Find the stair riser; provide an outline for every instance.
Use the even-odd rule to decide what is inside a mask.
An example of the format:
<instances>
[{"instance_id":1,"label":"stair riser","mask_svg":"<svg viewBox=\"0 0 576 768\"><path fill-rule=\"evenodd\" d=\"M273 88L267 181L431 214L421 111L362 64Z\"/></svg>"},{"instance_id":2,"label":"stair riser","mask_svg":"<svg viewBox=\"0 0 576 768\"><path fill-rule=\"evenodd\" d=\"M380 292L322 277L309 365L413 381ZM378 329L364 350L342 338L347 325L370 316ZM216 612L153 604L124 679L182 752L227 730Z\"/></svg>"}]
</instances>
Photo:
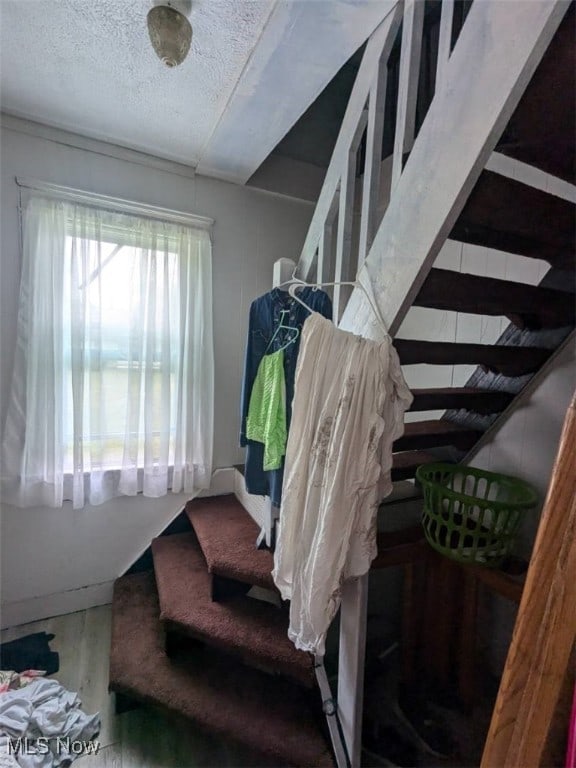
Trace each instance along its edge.
<instances>
[{"instance_id":1,"label":"stair riser","mask_svg":"<svg viewBox=\"0 0 576 768\"><path fill-rule=\"evenodd\" d=\"M166 634L159 620L160 609L153 574L147 573L124 577L116 581L114 591L109 690L134 700L152 704L189 719L196 727L208 729L218 736L231 739L261 753L266 765L327 766L332 764L328 746L318 726L320 721L316 697L310 692L282 678L271 679L269 675L236 663L226 655L204 646L193 652L179 653L173 658L167 657L164 647Z\"/></svg>"},{"instance_id":2,"label":"stair riser","mask_svg":"<svg viewBox=\"0 0 576 768\"><path fill-rule=\"evenodd\" d=\"M256 551L255 546L260 531L258 527L246 512L239 501L233 496L222 496L209 499L198 499L187 504L186 511L200 543L210 573L227 579L276 591L271 574L273 567L273 558L269 551ZM235 552L229 552L227 540L214 539L213 520L218 520L223 530L228 531L230 539L235 541Z\"/></svg>"},{"instance_id":3,"label":"stair riser","mask_svg":"<svg viewBox=\"0 0 576 768\"><path fill-rule=\"evenodd\" d=\"M179 648L187 642L195 641L217 649L234 658L239 660L248 667L264 672L272 676L284 675L305 688L313 689L315 681L312 663L311 661L309 671L297 669L290 665L279 664L272 665L269 659L253 653L242 652L217 641L209 635L205 635L191 630L166 619L160 613L160 617L168 637L173 638L167 642L167 650L174 642L174 647Z\"/></svg>"},{"instance_id":4,"label":"stair riser","mask_svg":"<svg viewBox=\"0 0 576 768\"><path fill-rule=\"evenodd\" d=\"M211 592L212 580L206 569L206 562L193 533L157 538L152 543L156 583L160 601L160 619L168 634L192 638L219 649L253 667L277 674L283 674L308 687L312 686L313 678L312 656L297 650L287 637L288 617L285 611L275 605L247 596L248 586L234 582L235 595L229 592L224 600L213 601ZM225 531L219 530L218 535L225 535Z\"/></svg>"}]
</instances>

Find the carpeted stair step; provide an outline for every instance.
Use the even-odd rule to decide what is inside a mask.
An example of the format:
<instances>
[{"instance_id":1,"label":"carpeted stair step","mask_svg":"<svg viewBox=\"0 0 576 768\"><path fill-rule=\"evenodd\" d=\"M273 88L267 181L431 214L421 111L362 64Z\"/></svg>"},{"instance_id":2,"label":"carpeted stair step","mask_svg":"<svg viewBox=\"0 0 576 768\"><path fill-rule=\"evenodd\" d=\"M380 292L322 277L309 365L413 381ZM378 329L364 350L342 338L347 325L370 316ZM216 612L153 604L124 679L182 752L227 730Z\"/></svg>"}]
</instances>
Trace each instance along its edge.
<instances>
[{"instance_id":1,"label":"carpeted stair step","mask_svg":"<svg viewBox=\"0 0 576 768\"><path fill-rule=\"evenodd\" d=\"M273 568L273 556L268 550L256 550L255 544L260 531L257 525L233 494L192 500L186 506L186 511L196 533L210 573L249 584L275 590L271 573Z\"/></svg>"},{"instance_id":2,"label":"carpeted stair step","mask_svg":"<svg viewBox=\"0 0 576 768\"><path fill-rule=\"evenodd\" d=\"M284 674L311 688L314 683L313 658L310 654L297 650L287 636L288 618L285 612L272 604L246 596L230 598L222 602L216 602L211 599L211 578L194 532L156 538L152 543L155 574L160 606L160 617L167 630L191 636L240 657L246 663L271 672Z\"/></svg>"},{"instance_id":3,"label":"carpeted stair step","mask_svg":"<svg viewBox=\"0 0 576 768\"><path fill-rule=\"evenodd\" d=\"M322 718L316 707L317 693L242 665L229 657L205 646L191 648L177 657L166 656L164 629L159 619L159 606L153 572L146 572L122 577L116 581L114 590L109 689L135 699L167 708L218 734L231 738L263 753L272 765L285 764L296 766L333 766L329 748L322 732Z\"/></svg>"}]
</instances>

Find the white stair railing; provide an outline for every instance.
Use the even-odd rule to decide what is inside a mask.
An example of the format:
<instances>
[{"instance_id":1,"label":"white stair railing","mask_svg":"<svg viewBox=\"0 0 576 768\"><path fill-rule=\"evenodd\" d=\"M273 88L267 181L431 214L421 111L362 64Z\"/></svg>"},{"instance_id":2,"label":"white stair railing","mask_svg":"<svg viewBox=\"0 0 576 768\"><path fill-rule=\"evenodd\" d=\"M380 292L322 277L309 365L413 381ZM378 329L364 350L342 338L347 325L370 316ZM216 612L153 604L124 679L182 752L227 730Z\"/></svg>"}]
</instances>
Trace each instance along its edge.
<instances>
[{"instance_id":1,"label":"white stair railing","mask_svg":"<svg viewBox=\"0 0 576 768\"><path fill-rule=\"evenodd\" d=\"M363 233L363 250L367 253L369 240L375 229L374 216L378 195L384 107L386 92L386 73L389 56L402 19L402 3L398 2L368 41L319 198L298 264L298 275L306 280L317 265L317 274L325 281L342 281L353 279L356 269L352 270L352 226L357 156L359 145L367 126L370 142L366 155L365 185L367 189ZM334 294L334 317L339 319L342 312L342 292L336 287ZM333 229L337 219L335 258L331 260ZM354 267L359 262L356 252Z\"/></svg>"},{"instance_id":2,"label":"white stair railing","mask_svg":"<svg viewBox=\"0 0 576 768\"><path fill-rule=\"evenodd\" d=\"M440 21L435 93L424 121L416 138L416 114L425 7L423 0L406 0L396 3L368 41L326 176L297 266L297 277L325 282L349 281L360 275L364 287L370 290L391 335L395 334L448 235L568 7L568 0L533 0L523 3L506 3L499 0L476 0L453 47L454 0L443 0ZM344 583L341 608L337 712L344 743L334 746L340 768L348 762L354 768L360 765L368 575ZM382 218L378 221L381 193L381 161L389 59L402 22L398 96L388 204ZM334 320L343 328L369 337L378 333L371 308L363 292L355 288L348 301L344 287L334 287ZM366 141L358 232L354 231L355 192L357 153L365 133Z\"/></svg>"},{"instance_id":3,"label":"white stair railing","mask_svg":"<svg viewBox=\"0 0 576 768\"><path fill-rule=\"evenodd\" d=\"M435 94L410 154L393 186L389 203L361 271L363 285L371 286L374 299L392 337L396 333L463 207L568 7L566 0L534 0L524 3L507 3L496 0L475 0L453 50L449 53L451 3L443 2L438 68L440 75ZM370 308L360 291L355 290L341 318L340 327L366 335L374 325ZM396 156L395 172L400 167Z\"/></svg>"},{"instance_id":4,"label":"white stair railing","mask_svg":"<svg viewBox=\"0 0 576 768\"><path fill-rule=\"evenodd\" d=\"M402 36L396 128L394 144L391 186L393 190L402 174L405 154L411 151L415 138L417 97L421 57L421 50L425 4L419 0L405 0Z\"/></svg>"}]
</instances>

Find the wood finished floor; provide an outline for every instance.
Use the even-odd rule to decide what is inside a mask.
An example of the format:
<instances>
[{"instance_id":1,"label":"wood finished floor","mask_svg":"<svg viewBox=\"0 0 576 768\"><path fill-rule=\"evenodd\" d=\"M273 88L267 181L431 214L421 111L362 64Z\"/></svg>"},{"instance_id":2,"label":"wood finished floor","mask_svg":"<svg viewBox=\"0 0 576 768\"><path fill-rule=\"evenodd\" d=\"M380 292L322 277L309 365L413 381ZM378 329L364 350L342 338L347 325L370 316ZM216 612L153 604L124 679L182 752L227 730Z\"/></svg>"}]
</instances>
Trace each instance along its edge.
<instances>
[{"instance_id":1,"label":"wood finished floor","mask_svg":"<svg viewBox=\"0 0 576 768\"><path fill-rule=\"evenodd\" d=\"M153 708L143 707L118 716L114 712L114 696L107 691L112 606L108 605L7 629L1 633L1 641L6 642L34 632L45 631L55 635L49 646L60 654L59 672L51 676L68 689L79 693L84 711L90 714L100 711L102 727L97 739L100 744L99 754L81 757L72 764L76 768L244 768L266 765L260 756L199 729L190 722Z\"/></svg>"}]
</instances>

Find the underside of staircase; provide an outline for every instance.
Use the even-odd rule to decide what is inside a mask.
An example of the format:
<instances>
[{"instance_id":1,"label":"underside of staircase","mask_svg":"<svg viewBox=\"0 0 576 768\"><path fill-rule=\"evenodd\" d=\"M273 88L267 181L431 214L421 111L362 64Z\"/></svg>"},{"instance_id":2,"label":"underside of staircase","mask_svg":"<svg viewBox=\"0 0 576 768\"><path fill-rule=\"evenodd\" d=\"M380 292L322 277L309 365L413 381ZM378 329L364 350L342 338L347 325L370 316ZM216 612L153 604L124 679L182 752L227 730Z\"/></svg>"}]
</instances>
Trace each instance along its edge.
<instances>
[{"instance_id":1,"label":"underside of staircase","mask_svg":"<svg viewBox=\"0 0 576 768\"><path fill-rule=\"evenodd\" d=\"M191 722L257 750L270 765L324 766L334 762L315 679L312 657L295 649L287 637L288 613L275 591L271 576L272 554L254 548L259 529L234 496L224 496L192 501L185 508L191 527L188 532L160 537L152 542L154 571L123 576L115 584L110 676L110 690L130 699L160 705L189 718ZM412 306L483 316L508 317L509 325L495 344L448 342L395 337L394 344L402 365L473 365L477 368L465 386L415 389L411 412L421 414L421 421L411 421L394 445L392 480L412 480L419 465L441 459L461 461L572 333L576 324L575 201L548 191L545 184L530 186L486 167L480 174L449 234L450 239L549 263L550 268L539 286L453 271L432 265L415 296ZM496 146L496 152L573 185L576 180L574 147L576 47L574 43L574 7L572 3ZM425 418L428 411L442 411L441 417ZM259 587L261 600L253 596L252 587Z\"/></svg>"},{"instance_id":2,"label":"underside of staircase","mask_svg":"<svg viewBox=\"0 0 576 768\"><path fill-rule=\"evenodd\" d=\"M478 367L465 386L415 389L411 412L419 414L421 420L407 423L404 435L395 444L393 480L412 478L417 465L440 459L461 461L575 329L576 313L576 204L544 189L546 179L538 188L486 168L481 174L448 237L455 242L485 247L506 254L547 261L550 268L539 286L432 267L413 301L413 306L485 317L497 316L509 319L509 326L495 344L466 343L395 338L394 344L403 366L421 364L454 366L473 365ZM573 186L576 181L576 84L575 7L572 3L494 151L526 164ZM440 418L426 420L426 411L445 411Z\"/></svg>"}]
</instances>

